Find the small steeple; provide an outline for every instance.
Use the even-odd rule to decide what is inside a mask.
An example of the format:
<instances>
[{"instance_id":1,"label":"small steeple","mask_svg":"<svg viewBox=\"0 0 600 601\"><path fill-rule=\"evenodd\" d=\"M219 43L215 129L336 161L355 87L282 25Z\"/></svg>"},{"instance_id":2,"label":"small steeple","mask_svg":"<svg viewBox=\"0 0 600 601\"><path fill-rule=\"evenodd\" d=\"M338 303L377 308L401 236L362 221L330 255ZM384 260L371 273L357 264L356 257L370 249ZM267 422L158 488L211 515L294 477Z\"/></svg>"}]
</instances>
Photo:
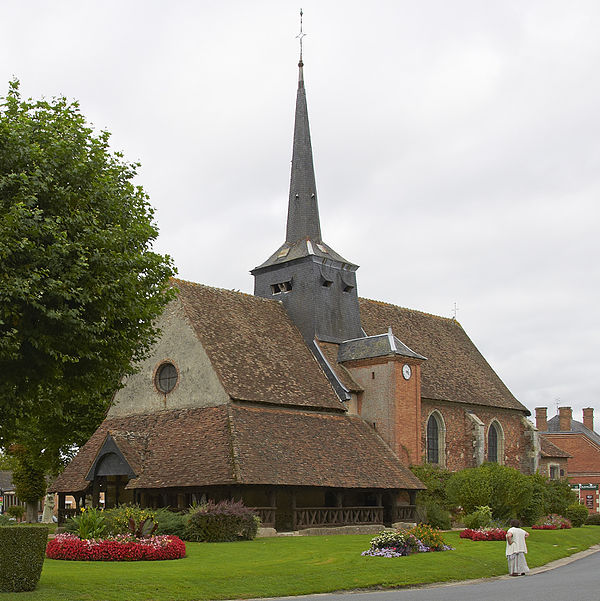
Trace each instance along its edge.
<instances>
[{"instance_id":1,"label":"small steeple","mask_svg":"<svg viewBox=\"0 0 600 601\"><path fill-rule=\"evenodd\" d=\"M302 46L303 38L307 35L303 32L302 19L303 13L301 9L300 14L300 32L297 37L300 42L299 74L296 104L292 162L287 222L286 242L290 244L303 239L309 239L317 243L322 242L321 236L315 177L306 96L304 84Z\"/></svg>"}]
</instances>

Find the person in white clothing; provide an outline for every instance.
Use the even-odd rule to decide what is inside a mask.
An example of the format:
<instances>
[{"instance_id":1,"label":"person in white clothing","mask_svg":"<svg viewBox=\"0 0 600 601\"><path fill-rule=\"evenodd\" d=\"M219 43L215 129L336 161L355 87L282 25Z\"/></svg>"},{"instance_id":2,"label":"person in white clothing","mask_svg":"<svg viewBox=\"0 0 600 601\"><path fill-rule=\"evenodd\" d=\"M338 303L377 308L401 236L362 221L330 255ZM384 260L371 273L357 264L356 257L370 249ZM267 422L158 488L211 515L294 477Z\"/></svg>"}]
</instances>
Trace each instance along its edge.
<instances>
[{"instance_id":1,"label":"person in white clothing","mask_svg":"<svg viewBox=\"0 0 600 601\"><path fill-rule=\"evenodd\" d=\"M508 562L508 570L510 575L515 576L524 575L529 572L525 557L527 552L526 539L530 534L521 528L519 520L513 519L510 523L511 526L506 534L506 554Z\"/></svg>"}]
</instances>

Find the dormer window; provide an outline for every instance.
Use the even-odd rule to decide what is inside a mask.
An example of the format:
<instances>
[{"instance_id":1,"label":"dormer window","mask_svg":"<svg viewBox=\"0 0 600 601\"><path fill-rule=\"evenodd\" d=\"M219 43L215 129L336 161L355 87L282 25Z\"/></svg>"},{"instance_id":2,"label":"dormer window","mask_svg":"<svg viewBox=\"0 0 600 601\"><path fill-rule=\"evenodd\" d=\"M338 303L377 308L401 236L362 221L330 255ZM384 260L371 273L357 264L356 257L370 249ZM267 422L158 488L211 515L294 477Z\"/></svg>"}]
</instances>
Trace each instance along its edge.
<instances>
[{"instance_id":1,"label":"dormer window","mask_svg":"<svg viewBox=\"0 0 600 601\"><path fill-rule=\"evenodd\" d=\"M275 295L279 294L286 293L292 290L292 281L285 281L271 285L272 294Z\"/></svg>"},{"instance_id":2,"label":"dormer window","mask_svg":"<svg viewBox=\"0 0 600 601\"><path fill-rule=\"evenodd\" d=\"M354 286L347 284L346 283L343 287L343 292L347 292L345 293L351 292L354 288Z\"/></svg>"},{"instance_id":3,"label":"dormer window","mask_svg":"<svg viewBox=\"0 0 600 601\"><path fill-rule=\"evenodd\" d=\"M332 286L333 282L332 280L323 279L322 282L322 286L328 288Z\"/></svg>"}]
</instances>

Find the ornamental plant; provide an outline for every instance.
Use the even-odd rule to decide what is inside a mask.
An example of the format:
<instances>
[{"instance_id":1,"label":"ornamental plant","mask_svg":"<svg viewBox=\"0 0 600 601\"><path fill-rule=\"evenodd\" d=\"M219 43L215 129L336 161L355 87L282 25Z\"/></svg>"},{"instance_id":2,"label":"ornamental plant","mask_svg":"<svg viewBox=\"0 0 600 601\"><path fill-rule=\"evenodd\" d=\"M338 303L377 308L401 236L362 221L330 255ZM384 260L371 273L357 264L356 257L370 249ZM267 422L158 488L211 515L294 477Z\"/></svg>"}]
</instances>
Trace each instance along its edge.
<instances>
[{"instance_id":1,"label":"ornamental plant","mask_svg":"<svg viewBox=\"0 0 600 601\"><path fill-rule=\"evenodd\" d=\"M108 509L103 512L107 526L106 534L114 535L121 534L128 534L132 533L131 519L134 523L134 535L136 528L147 520L151 520L152 523L156 522L156 515L155 510L148 508L142 508L137 505L122 504L115 507Z\"/></svg>"},{"instance_id":2,"label":"ornamental plant","mask_svg":"<svg viewBox=\"0 0 600 601\"><path fill-rule=\"evenodd\" d=\"M551 514L537 521L538 522L531 527L534 529L546 530L555 529L570 529L572 526L570 520L564 517L557 514Z\"/></svg>"},{"instance_id":3,"label":"ornamental plant","mask_svg":"<svg viewBox=\"0 0 600 601\"><path fill-rule=\"evenodd\" d=\"M79 561L122 561L163 560L178 559L184 557L186 553L185 543L176 536L156 536L148 538L140 539L127 535L119 535L104 539L93 539L83 540L71 533L62 533L47 543L46 556L51 559Z\"/></svg>"},{"instance_id":4,"label":"ornamental plant","mask_svg":"<svg viewBox=\"0 0 600 601\"><path fill-rule=\"evenodd\" d=\"M467 528L460 533L460 538L466 538L475 541L494 541L505 540L506 536L506 530L499 528L494 528L472 529Z\"/></svg>"},{"instance_id":5,"label":"ornamental plant","mask_svg":"<svg viewBox=\"0 0 600 601\"><path fill-rule=\"evenodd\" d=\"M588 509L584 506L577 502L568 506L564 516L571 521L573 527L581 527L585 523L587 518L589 514Z\"/></svg>"},{"instance_id":6,"label":"ornamental plant","mask_svg":"<svg viewBox=\"0 0 600 601\"><path fill-rule=\"evenodd\" d=\"M44 551L48 535L48 527L26 525L4 526L0 528L0 592L11 592L30 591L35 589L40 577L44 560Z\"/></svg>"},{"instance_id":7,"label":"ornamental plant","mask_svg":"<svg viewBox=\"0 0 600 601\"><path fill-rule=\"evenodd\" d=\"M191 509L185 530L185 540L200 542L229 542L237 540L253 540L257 533L260 521L253 510L247 507L240 501L222 501L218 503L210 500L205 504Z\"/></svg>"},{"instance_id":8,"label":"ornamental plant","mask_svg":"<svg viewBox=\"0 0 600 601\"><path fill-rule=\"evenodd\" d=\"M73 516L70 528L81 539L95 539L101 537L106 529L105 517L102 511L94 508L88 508L82 507L79 515Z\"/></svg>"},{"instance_id":9,"label":"ornamental plant","mask_svg":"<svg viewBox=\"0 0 600 601\"><path fill-rule=\"evenodd\" d=\"M410 530L382 531L372 539L370 548L362 553L363 556L386 557L400 557L409 555L415 553L421 553L433 551L442 551L451 550L453 549L445 544L440 533L434 530L429 526L421 524ZM433 546L429 546L415 535L415 532L422 534L427 542Z\"/></svg>"}]
</instances>

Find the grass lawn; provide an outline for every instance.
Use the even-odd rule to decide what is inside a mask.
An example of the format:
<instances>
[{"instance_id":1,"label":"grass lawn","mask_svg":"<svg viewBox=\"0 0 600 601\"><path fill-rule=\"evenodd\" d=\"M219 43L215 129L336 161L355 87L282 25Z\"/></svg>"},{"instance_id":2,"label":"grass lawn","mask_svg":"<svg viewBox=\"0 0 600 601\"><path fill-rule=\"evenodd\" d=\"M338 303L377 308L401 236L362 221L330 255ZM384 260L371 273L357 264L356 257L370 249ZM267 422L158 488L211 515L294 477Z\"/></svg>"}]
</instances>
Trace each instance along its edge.
<instances>
[{"instance_id":1,"label":"grass lawn","mask_svg":"<svg viewBox=\"0 0 600 601\"><path fill-rule=\"evenodd\" d=\"M0 601L65 601L185 601L231 599L295 595L361 588L398 587L427 583L486 577L507 573L503 541L479 542L460 539L457 532L445 533L444 539L456 550L447 552L420 554L399 558L364 557L359 554L368 548L371 536L340 536L282 537L235 543L187 543L187 557L180 560L153 562L71 562L46 559L38 588L32 593L0 593ZM600 543L600 527L586 526L576 529L557 531L532 531L528 541L529 552L527 560L530 567L536 567Z\"/></svg>"}]
</instances>

